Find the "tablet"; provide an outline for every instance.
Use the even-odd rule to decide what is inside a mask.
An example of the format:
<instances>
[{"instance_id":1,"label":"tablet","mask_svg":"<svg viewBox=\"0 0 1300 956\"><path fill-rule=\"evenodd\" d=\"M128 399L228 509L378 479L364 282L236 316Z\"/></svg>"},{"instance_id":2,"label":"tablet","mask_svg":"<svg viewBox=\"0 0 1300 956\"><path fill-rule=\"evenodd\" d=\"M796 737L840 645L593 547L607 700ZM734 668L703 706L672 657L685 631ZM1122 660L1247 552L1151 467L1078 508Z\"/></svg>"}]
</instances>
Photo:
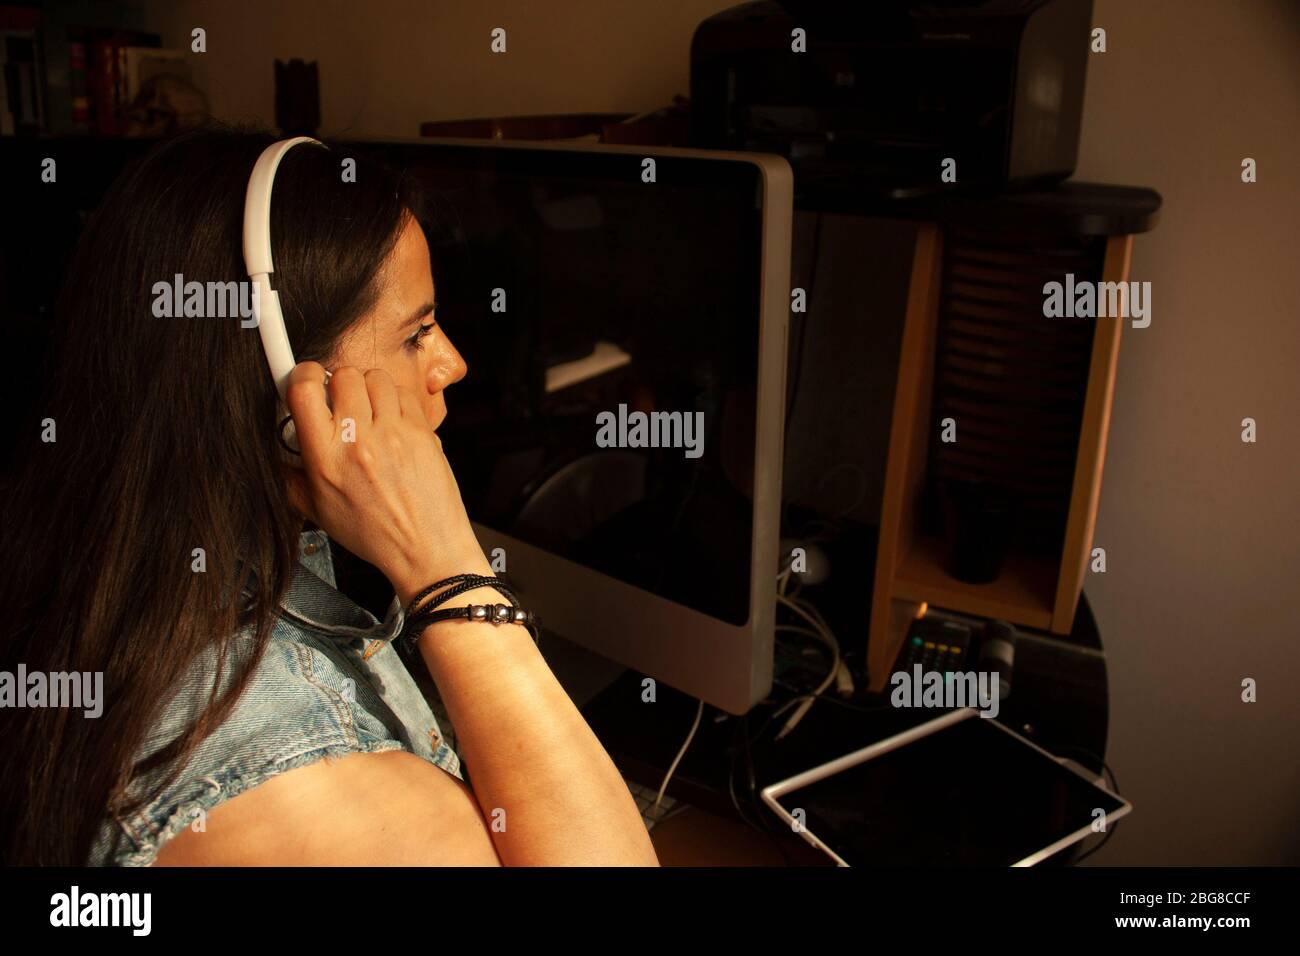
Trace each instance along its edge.
<instances>
[{"instance_id":1,"label":"tablet","mask_svg":"<svg viewBox=\"0 0 1300 956\"><path fill-rule=\"evenodd\" d=\"M1030 866L1099 831L1093 824L1104 817L1106 829L1132 809L1130 804L1023 737L965 707L763 789L762 798L790 827L843 866Z\"/></svg>"}]
</instances>

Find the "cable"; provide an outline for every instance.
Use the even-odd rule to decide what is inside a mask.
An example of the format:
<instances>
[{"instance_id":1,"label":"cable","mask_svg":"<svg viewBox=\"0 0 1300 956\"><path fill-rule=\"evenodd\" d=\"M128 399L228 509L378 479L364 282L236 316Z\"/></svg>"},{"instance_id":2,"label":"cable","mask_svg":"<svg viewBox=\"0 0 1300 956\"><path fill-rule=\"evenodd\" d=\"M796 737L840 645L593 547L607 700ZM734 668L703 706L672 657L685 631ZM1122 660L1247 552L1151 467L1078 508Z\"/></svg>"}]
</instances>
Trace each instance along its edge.
<instances>
[{"instance_id":1,"label":"cable","mask_svg":"<svg viewBox=\"0 0 1300 956\"><path fill-rule=\"evenodd\" d=\"M1111 824L1111 827L1097 844L1073 860L1071 865L1077 866L1089 857L1103 848L1120 825L1118 820Z\"/></svg>"},{"instance_id":2,"label":"cable","mask_svg":"<svg viewBox=\"0 0 1300 956\"><path fill-rule=\"evenodd\" d=\"M778 632L787 632L796 633L816 637L820 639L822 635L817 631L810 628L801 627L794 625L776 625L774 630Z\"/></svg>"},{"instance_id":3,"label":"cable","mask_svg":"<svg viewBox=\"0 0 1300 956\"><path fill-rule=\"evenodd\" d=\"M757 793L758 789L751 750L751 740L748 730L748 715L741 718L741 735L744 742L744 750L747 775L749 800L755 807L762 828L778 851L787 866L793 866L792 862L778 836L783 835L771 830L773 822L768 814L766 814Z\"/></svg>"},{"instance_id":4,"label":"cable","mask_svg":"<svg viewBox=\"0 0 1300 956\"><path fill-rule=\"evenodd\" d=\"M787 587L793 573L791 566L787 566L778 576L777 583L778 594L782 596L794 597L799 593L802 588L802 578L797 575L793 576L794 584L794 589L787 594Z\"/></svg>"},{"instance_id":5,"label":"cable","mask_svg":"<svg viewBox=\"0 0 1300 956\"><path fill-rule=\"evenodd\" d=\"M788 866L791 861L777 834L772 831L770 821L757 797L757 784L751 748L764 734L773 721L792 706L801 705L801 709L787 721L777 739L789 732L818 697L834 679L842 660L838 643L829 626L817 608L805 600L785 595L793 576L797 587L803 583L792 569L792 561L786 559L777 577L778 605L783 604L812 627L789 624L776 624L774 631L799 634L817 639L830 649L834 665L813 694L799 694L782 703L769 713L757 731L751 735L749 731L749 714L742 715L736 726L741 735L747 775L747 801L757 813L759 823L755 823L739 799L735 787L736 758L740 752L733 741L730 751L728 778L728 791L731 802L742 822L771 840ZM886 706L875 708L861 707L827 697L821 698L853 710L866 711L890 709ZM768 697L762 704L777 703ZM787 686L778 681L773 681L779 686Z\"/></svg>"},{"instance_id":6,"label":"cable","mask_svg":"<svg viewBox=\"0 0 1300 956\"><path fill-rule=\"evenodd\" d=\"M793 698L768 717L758 734L763 732L773 719L792 705L803 701L775 739L779 739L792 730L818 697L835 679L841 660L838 642L818 610L806 601L787 597L778 594L778 602L784 604L810 624L811 628L794 625L777 625L775 630L799 633L821 640L832 652L832 665L830 672L812 694ZM700 698L696 715L689 733L665 775L651 809L657 810L673 775L698 730L705 703ZM754 826L737 799L734 786L736 750L733 745L728 778L729 793L734 807L747 825ZM742 728L750 781L750 800L756 786L749 747L750 743L746 714ZM778 577L778 589L784 591L792 571L788 563ZM770 831L763 826L754 828L771 836ZM784 849L778 845L778 849L788 861Z\"/></svg>"},{"instance_id":7,"label":"cable","mask_svg":"<svg viewBox=\"0 0 1300 956\"><path fill-rule=\"evenodd\" d=\"M793 714L774 739L779 740L788 735L802 719L816 700L835 680L839 670L841 658L839 645L830 629L815 608L804 609L804 602L777 595L777 601L812 624L817 636L823 640L832 652L832 664L826 676L818 686L798 704ZM777 716L801 698L795 698L777 711Z\"/></svg>"},{"instance_id":8,"label":"cable","mask_svg":"<svg viewBox=\"0 0 1300 956\"><path fill-rule=\"evenodd\" d=\"M1062 745L1050 749L1054 752L1066 751L1081 754L1091 759L1101 767L1103 772L1108 779L1113 793L1118 796L1121 794L1117 779L1113 771L1102 757L1087 748L1075 745ZM1118 827L1120 821L1116 820L1100 841L1072 861L1070 865L1077 866L1104 847Z\"/></svg>"},{"instance_id":9,"label":"cable","mask_svg":"<svg viewBox=\"0 0 1300 956\"><path fill-rule=\"evenodd\" d=\"M827 704L834 704L838 707L847 710L855 710L863 714L873 714L881 710L894 710L894 706L890 704L852 704L848 701L843 701L836 697L821 696L817 699ZM804 695L800 695L798 688L775 679L772 683L788 689L797 695L797 700L801 700Z\"/></svg>"},{"instance_id":10,"label":"cable","mask_svg":"<svg viewBox=\"0 0 1300 956\"><path fill-rule=\"evenodd\" d=\"M1102 757L1087 748L1075 745L1062 745L1057 747L1047 748L1053 752L1068 751L1078 753L1090 758L1102 768L1104 774L1108 777L1113 794L1122 795L1116 778L1112 770Z\"/></svg>"},{"instance_id":11,"label":"cable","mask_svg":"<svg viewBox=\"0 0 1300 956\"><path fill-rule=\"evenodd\" d=\"M773 844L787 866L792 865L791 859L779 839L780 834L774 834L770 827L770 822L757 798L751 757L749 751L748 714L741 716L734 726L744 742L749 784L748 801L757 815L758 823L751 820L748 812L742 807L735 790L735 764L739 750L734 740L729 748L730 758L728 777L728 788L731 801L741 820L750 828L761 834ZM771 718L763 724L765 729Z\"/></svg>"},{"instance_id":12,"label":"cable","mask_svg":"<svg viewBox=\"0 0 1300 956\"><path fill-rule=\"evenodd\" d=\"M869 482L862 467L852 462L846 461L841 461L819 477L815 490L815 494L821 495L829 479L838 472L845 469L855 472L859 478L859 490L858 495L851 505L837 512L836 518L847 518L855 512L865 499L868 492Z\"/></svg>"},{"instance_id":13,"label":"cable","mask_svg":"<svg viewBox=\"0 0 1300 956\"><path fill-rule=\"evenodd\" d=\"M834 645L838 650L838 644L829 626L817 608L806 599L778 595L777 602L786 606L810 623L819 637L825 642Z\"/></svg>"},{"instance_id":14,"label":"cable","mask_svg":"<svg viewBox=\"0 0 1300 956\"><path fill-rule=\"evenodd\" d=\"M787 566L783 571L778 574L777 583L778 594L784 596L786 587L791 573L791 567Z\"/></svg>"},{"instance_id":15,"label":"cable","mask_svg":"<svg viewBox=\"0 0 1300 956\"><path fill-rule=\"evenodd\" d=\"M816 211L813 229L813 243L805 292L805 312L801 313L798 322L797 347L792 362L787 357L787 370L793 369L788 395L785 405L785 428L788 432L798 397L808 320L813 302L813 292L816 282L820 257L821 234L823 230L823 211ZM785 518L790 501L782 501L779 525L785 525Z\"/></svg>"},{"instance_id":16,"label":"cable","mask_svg":"<svg viewBox=\"0 0 1300 956\"><path fill-rule=\"evenodd\" d=\"M735 787L735 763L738 750L733 739L730 751L728 782L728 788L731 801L742 821L753 829L762 831L763 827L754 823L742 808L736 794Z\"/></svg>"},{"instance_id":17,"label":"cable","mask_svg":"<svg viewBox=\"0 0 1300 956\"><path fill-rule=\"evenodd\" d=\"M786 411L786 422L790 422L798 395L808 317L811 313L806 310L799 322L798 349L793 365L793 378ZM815 219L812 251L810 259L809 273L805 297L806 309L812 309L812 295L817 276L819 262L823 215L819 210Z\"/></svg>"},{"instance_id":18,"label":"cable","mask_svg":"<svg viewBox=\"0 0 1300 956\"><path fill-rule=\"evenodd\" d=\"M695 719L685 741L667 771L655 799L652 809L657 810L670 780L687 749L692 741L700 722L704 707L704 700L700 699Z\"/></svg>"},{"instance_id":19,"label":"cable","mask_svg":"<svg viewBox=\"0 0 1300 956\"><path fill-rule=\"evenodd\" d=\"M797 628L800 633L809 633L821 640L831 651L831 666L825 678L811 693L794 698L781 706L773 715L778 716L791 707L795 707L794 712L773 740L780 740L791 732L830 685L838 680L842 689L851 695L853 687L851 675L846 672L841 675L842 659L839 645L832 630L817 608L805 600L785 596L784 592L792 574L793 559L783 562L783 569L778 575L778 593L776 597L778 605L783 605L812 625L812 632Z\"/></svg>"}]
</instances>

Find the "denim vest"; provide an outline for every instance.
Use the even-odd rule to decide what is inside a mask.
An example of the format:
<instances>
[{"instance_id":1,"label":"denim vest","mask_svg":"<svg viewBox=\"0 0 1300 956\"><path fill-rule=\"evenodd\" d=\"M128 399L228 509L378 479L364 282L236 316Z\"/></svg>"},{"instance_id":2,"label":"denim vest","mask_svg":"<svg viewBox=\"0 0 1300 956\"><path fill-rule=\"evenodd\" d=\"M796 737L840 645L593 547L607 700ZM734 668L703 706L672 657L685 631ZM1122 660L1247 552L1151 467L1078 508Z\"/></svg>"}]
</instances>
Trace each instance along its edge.
<instances>
[{"instance_id":1,"label":"denim vest","mask_svg":"<svg viewBox=\"0 0 1300 956\"><path fill-rule=\"evenodd\" d=\"M382 623L337 589L328 538L322 530L302 532L292 581L273 626L266 653L227 719L197 747L176 779L132 817L104 819L89 861L90 865L150 866L163 844L187 827L200 831L211 808L283 772L332 756L405 749L463 780L453 740L447 741L430 705L443 709L436 693L426 698L391 642L404 625L404 610L395 596ZM139 755L153 754L175 738L205 706L217 669L214 649L205 654L149 734ZM233 680L251 648L251 629L239 633L223 671L222 692ZM153 787L166 775L163 767L132 783L132 788Z\"/></svg>"}]
</instances>

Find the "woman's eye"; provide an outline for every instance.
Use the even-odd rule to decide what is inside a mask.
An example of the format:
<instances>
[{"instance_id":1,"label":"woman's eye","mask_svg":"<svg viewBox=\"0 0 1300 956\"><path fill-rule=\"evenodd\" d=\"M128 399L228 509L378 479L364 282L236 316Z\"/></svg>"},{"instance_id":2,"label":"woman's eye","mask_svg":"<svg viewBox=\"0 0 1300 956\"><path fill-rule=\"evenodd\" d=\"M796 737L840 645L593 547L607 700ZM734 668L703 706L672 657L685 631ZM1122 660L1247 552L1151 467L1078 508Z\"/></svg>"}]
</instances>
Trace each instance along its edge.
<instances>
[{"instance_id":1,"label":"woman's eye","mask_svg":"<svg viewBox=\"0 0 1300 956\"><path fill-rule=\"evenodd\" d=\"M421 324L415 333L408 339L406 343L408 347L416 351L423 351L422 339L431 331L436 323Z\"/></svg>"}]
</instances>

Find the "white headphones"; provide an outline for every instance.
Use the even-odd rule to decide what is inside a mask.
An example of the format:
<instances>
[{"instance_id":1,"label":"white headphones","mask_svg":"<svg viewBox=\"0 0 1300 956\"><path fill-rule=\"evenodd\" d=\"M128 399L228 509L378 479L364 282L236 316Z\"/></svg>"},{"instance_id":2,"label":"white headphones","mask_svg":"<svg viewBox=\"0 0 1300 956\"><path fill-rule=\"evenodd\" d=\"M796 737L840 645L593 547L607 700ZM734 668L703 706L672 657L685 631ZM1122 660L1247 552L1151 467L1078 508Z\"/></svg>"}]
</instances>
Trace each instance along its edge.
<instances>
[{"instance_id":1,"label":"white headphones","mask_svg":"<svg viewBox=\"0 0 1300 956\"><path fill-rule=\"evenodd\" d=\"M301 143L311 143L326 148L319 140L304 135L277 141L266 148L255 163L246 192L243 232L243 255L248 276L254 284L253 308L270 371L283 404L286 395L289 376L296 363L288 337L277 293L270 285L270 276L275 272L271 249L270 226L271 195L275 174L282 159L288 150ZM291 420L281 436L287 447L296 435ZM287 415L287 406L281 411ZM326 384L330 377L327 371Z\"/></svg>"}]
</instances>

